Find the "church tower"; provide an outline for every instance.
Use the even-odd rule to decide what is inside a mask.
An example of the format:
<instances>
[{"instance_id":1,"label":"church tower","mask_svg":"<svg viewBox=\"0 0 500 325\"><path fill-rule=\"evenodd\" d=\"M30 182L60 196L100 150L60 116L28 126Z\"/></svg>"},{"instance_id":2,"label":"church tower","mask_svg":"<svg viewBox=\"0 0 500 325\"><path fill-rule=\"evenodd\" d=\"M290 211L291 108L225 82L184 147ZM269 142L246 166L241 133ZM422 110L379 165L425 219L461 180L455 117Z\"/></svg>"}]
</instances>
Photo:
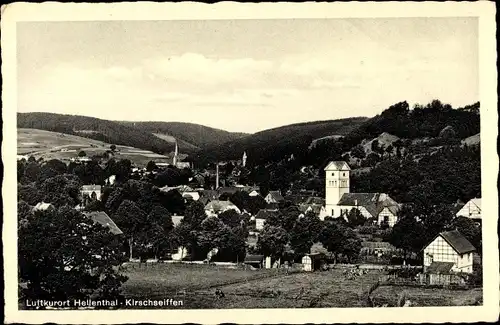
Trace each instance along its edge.
<instances>
[{"instance_id":1,"label":"church tower","mask_svg":"<svg viewBox=\"0 0 500 325\"><path fill-rule=\"evenodd\" d=\"M325 209L328 215L335 217L340 216L340 211L337 205L344 194L350 192L350 168L345 161L331 161L325 168Z\"/></svg>"}]
</instances>

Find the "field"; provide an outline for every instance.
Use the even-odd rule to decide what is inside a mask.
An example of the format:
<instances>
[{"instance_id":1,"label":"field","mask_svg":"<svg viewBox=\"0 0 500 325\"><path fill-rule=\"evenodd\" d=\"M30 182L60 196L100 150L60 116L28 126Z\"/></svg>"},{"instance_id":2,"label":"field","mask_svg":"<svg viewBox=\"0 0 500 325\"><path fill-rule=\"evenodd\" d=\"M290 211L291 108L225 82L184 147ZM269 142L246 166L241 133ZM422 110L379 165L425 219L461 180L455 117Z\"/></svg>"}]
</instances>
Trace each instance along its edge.
<instances>
[{"instance_id":1,"label":"field","mask_svg":"<svg viewBox=\"0 0 500 325\"><path fill-rule=\"evenodd\" d=\"M183 301L183 308L189 309L214 308L301 308L322 307L331 308L364 306L362 296L371 287L383 273L373 270L354 279L349 279L344 276L341 269L309 273L294 271L287 275L284 271L275 269L263 270L228 269L223 267L205 265L161 264L128 268L125 274L130 278L123 286L123 293L127 298L146 299L166 299L170 298ZM482 294L482 289L458 290L394 286L381 286L370 295L379 306L385 303L395 306L401 292L405 291L410 300L418 306L446 306L473 305ZM214 293L217 288L221 289L226 297L217 300Z\"/></svg>"},{"instance_id":2,"label":"field","mask_svg":"<svg viewBox=\"0 0 500 325\"><path fill-rule=\"evenodd\" d=\"M416 306L460 306L473 305L482 295L482 289L480 288L468 290L452 290L437 288L429 288L405 286L381 286L372 293L372 297L377 304L382 304L386 303L393 305L397 302L399 294L404 291L412 303L416 303Z\"/></svg>"},{"instance_id":3,"label":"field","mask_svg":"<svg viewBox=\"0 0 500 325\"><path fill-rule=\"evenodd\" d=\"M85 151L89 157L96 154L101 154L110 149L111 144L83 137L35 129L27 129L19 128L17 132L17 154L31 156L32 154L35 158L56 159L67 161L72 158L75 158L80 150ZM160 155L152 152L131 147L116 145L118 151L115 157L123 159L129 159L135 164L139 166L145 166L151 159L159 160L170 159L166 156Z\"/></svg>"}]
</instances>

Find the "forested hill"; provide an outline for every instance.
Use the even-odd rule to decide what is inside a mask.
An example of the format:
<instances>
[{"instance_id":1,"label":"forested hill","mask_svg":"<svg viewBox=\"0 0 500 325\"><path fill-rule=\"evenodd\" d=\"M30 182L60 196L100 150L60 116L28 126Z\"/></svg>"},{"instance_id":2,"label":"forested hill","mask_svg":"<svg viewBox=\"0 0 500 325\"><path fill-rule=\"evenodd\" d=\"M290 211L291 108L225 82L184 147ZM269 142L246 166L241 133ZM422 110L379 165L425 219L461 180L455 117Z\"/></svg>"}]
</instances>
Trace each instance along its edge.
<instances>
[{"instance_id":1,"label":"forested hill","mask_svg":"<svg viewBox=\"0 0 500 325\"><path fill-rule=\"evenodd\" d=\"M167 136L171 136L186 143L189 143L194 148L204 148L208 146L218 145L236 139L246 136L248 134L240 133L230 132L205 126L197 124L180 122L120 122L126 125L132 125L141 130L150 133Z\"/></svg>"},{"instance_id":2,"label":"forested hill","mask_svg":"<svg viewBox=\"0 0 500 325\"><path fill-rule=\"evenodd\" d=\"M129 146L151 151L162 154L170 152L174 150L174 144L159 138L148 132L116 122L91 117L74 115L66 115L50 113L17 113L17 128L32 128L80 136L102 141L113 144Z\"/></svg>"},{"instance_id":3,"label":"forested hill","mask_svg":"<svg viewBox=\"0 0 500 325\"><path fill-rule=\"evenodd\" d=\"M203 164L209 162L238 159L246 151L249 163L254 165L271 161L278 161L293 154L295 157L307 152L307 148L314 139L335 135L341 136L349 133L359 125L368 119L364 117L354 117L345 119L311 122L288 125L263 131L253 134L215 146L211 146L201 150L194 155L192 159Z\"/></svg>"}]
</instances>

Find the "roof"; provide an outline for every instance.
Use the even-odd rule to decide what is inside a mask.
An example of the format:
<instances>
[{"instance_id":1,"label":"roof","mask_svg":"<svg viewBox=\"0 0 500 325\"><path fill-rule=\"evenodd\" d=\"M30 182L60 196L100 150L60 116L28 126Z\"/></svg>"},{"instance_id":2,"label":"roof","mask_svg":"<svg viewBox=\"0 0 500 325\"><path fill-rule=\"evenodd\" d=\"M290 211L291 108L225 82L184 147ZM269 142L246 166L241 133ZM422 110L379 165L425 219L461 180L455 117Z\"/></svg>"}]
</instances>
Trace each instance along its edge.
<instances>
[{"instance_id":1,"label":"roof","mask_svg":"<svg viewBox=\"0 0 500 325\"><path fill-rule=\"evenodd\" d=\"M211 199L216 199L218 196L218 192L215 190L203 190L199 192L201 197L205 197Z\"/></svg>"},{"instance_id":2,"label":"roof","mask_svg":"<svg viewBox=\"0 0 500 325\"><path fill-rule=\"evenodd\" d=\"M178 226L184 218L184 216L178 216L174 215L171 217L172 221L174 227Z\"/></svg>"},{"instance_id":3,"label":"roof","mask_svg":"<svg viewBox=\"0 0 500 325\"><path fill-rule=\"evenodd\" d=\"M255 219L262 219L266 220L270 217L271 217L275 216L275 212L270 210L262 209L261 210L260 209L256 215L255 214Z\"/></svg>"},{"instance_id":4,"label":"roof","mask_svg":"<svg viewBox=\"0 0 500 325\"><path fill-rule=\"evenodd\" d=\"M311 258L311 260L318 260L325 259L326 257L326 255L322 253L314 253L310 254L307 254L303 257L307 257L306 256Z\"/></svg>"},{"instance_id":5,"label":"roof","mask_svg":"<svg viewBox=\"0 0 500 325\"><path fill-rule=\"evenodd\" d=\"M315 204L300 204L299 207L298 207L301 212L306 213L309 208L311 209L313 213L318 214L320 213L322 208L323 208L323 205Z\"/></svg>"},{"instance_id":6,"label":"roof","mask_svg":"<svg viewBox=\"0 0 500 325\"><path fill-rule=\"evenodd\" d=\"M233 194L241 190L241 188L235 187L221 187L217 189L217 191L219 195L224 194Z\"/></svg>"},{"instance_id":7,"label":"roof","mask_svg":"<svg viewBox=\"0 0 500 325\"><path fill-rule=\"evenodd\" d=\"M323 169L326 170L351 170L347 162L343 161L332 161L328 163L328 165Z\"/></svg>"},{"instance_id":8,"label":"roof","mask_svg":"<svg viewBox=\"0 0 500 325\"><path fill-rule=\"evenodd\" d=\"M205 209L206 210L214 210L214 212L223 212L229 209L234 209L238 211L239 211L238 207L231 202L230 201L214 200L206 204Z\"/></svg>"},{"instance_id":9,"label":"roof","mask_svg":"<svg viewBox=\"0 0 500 325\"><path fill-rule=\"evenodd\" d=\"M427 267L426 273L441 274L446 274L450 273L451 269L453 268L454 264L453 262L432 262L430 266Z\"/></svg>"},{"instance_id":10,"label":"roof","mask_svg":"<svg viewBox=\"0 0 500 325\"><path fill-rule=\"evenodd\" d=\"M111 233L117 235L123 234L123 233L113 221L106 213L102 211L97 212L93 211L95 212L84 212L84 215L91 218L95 223L98 223L105 227L109 228Z\"/></svg>"},{"instance_id":11,"label":"roof","mask_svg":"<svg viewBox=\"0 0 500 325\"><path fill-rule=\"evenodd\" d=\"M390 211L395 214L399 211L400 205L386 194L384 193L345 193L343 195L338 203L339 206L360 206L365 208L372 216L376 217L386 206Z\"/></svg>"},{"instance_id":12,"label":"roof","mask_svg":"<svg viewBox=\"0 0 500 325\"><path fill-rule=\"evenodd\" d=\"M292 194L293 195L288 195L286 196L286 200L291 202L292 203L297 205L303 203L305 203L309 198L309 196L308 195Z\"/></svg>"},{"instance_id":13,"label":"roof","mask_svg":"<svg viewBox=\"0 0 500 325\"><path fill-rule=\"evenodd\" d=\"M274 200L278 202L283 201L284 201L284 198L279 191L269 191L268 195L265 197L269 196L274 199Z\"/></svg>"},{"instance_id":14,"label":"roof","mask_svg":"<svg viewBox=\"0 0 500 325\"><path fill-rule=\"evenodd\" d=\"M83 185L82 188L82 190L86 191L90 191L101 190L101 185Z\"/></svg>"},{"instance_id":15,"label":"roof","mask_svg":"<svg viewBox=\"0 0 500 325\"><path fill-rule=\"evenodd\" d=\"M472 252L476 250L474 246L458 231L456 230L452 230L454 231L448 231L440 233L438 236L441 236L457 253L462 254Z\"/></svg>"},{"instance_id":16,"label":"roof","mask_svg":"<svg viewBox=\"0 0 500 325\"><path fill-rule=\"evenodd\" d=\"M265 257L264 255L247 255L245 258L244 263L259 263L263 261Z\"/></svg>"},{"instance_id":17,"label":"roof","mask_svg":"<svg viewBox=\"0 0 500 325\"><path fill-rule=\"evenodd\" d=\"M202 203L203 205L207 205L208 202L210 202L210 199L206 197L200 197L198 200L198 202Z\"/></svg>"},{"instance_id":18,"label":"roof","mask_svg":"<svg viewBox=\"0 0 500 325\"><path fill-rule=\"evenodd\" d=\"M33 209L37 211L44 211L54 206L50 203L40 202L36 204Z\"/></svg>"},{"instance_id":19,"label":"roof","mask_svg":"<svg viewBox=\"0 0 500 325\"><path fill-rule=\"evenodd\" d=\"M266 209L269 210L278 210L279 206L279 204L277 203L267 203L266 205Z\"/></svg>"},{"instance_id":20,"label":"roof","mask_svg":"<svg viewBox=\"0 0 500 325\"><path fill-rule=\"evenodd\" d=\"M325 205L325 199L324 199L320 197L308 197L305 203L308 204L315 204L323 206Z\"/></svg>"}]
</instances>

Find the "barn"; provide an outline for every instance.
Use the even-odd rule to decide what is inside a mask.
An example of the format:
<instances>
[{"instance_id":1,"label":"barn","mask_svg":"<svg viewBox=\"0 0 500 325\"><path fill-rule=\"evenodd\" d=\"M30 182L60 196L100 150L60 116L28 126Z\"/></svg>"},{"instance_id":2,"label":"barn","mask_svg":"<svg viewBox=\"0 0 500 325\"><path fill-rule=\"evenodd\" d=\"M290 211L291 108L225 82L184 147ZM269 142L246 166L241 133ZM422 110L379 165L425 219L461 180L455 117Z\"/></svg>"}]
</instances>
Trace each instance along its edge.
<instances>
[{"instance_id":1,"label":"barn","mask_svg":"<svg viewBox=\"0 0 500 325\"><path fill-rule=\"evenodd\" d=\"M313 254L309 254L305 255L302 259L303 270L307 272L309 272L321 269L322 266L326 264L326 255L322 253L315 253Z\"/></svg>"},{"instance_id":2,"label":"barn","mask_svg":"<svg viewBox=\"0 0 500 325\"><path fill-rule=\"evenodd\" d=\"M245 257L244 264L246 265L253 266L251 267L257 268L261 268L263 267L264 259L265 259L264 255L248 255Z\"/></svg>"}]
</instances>

